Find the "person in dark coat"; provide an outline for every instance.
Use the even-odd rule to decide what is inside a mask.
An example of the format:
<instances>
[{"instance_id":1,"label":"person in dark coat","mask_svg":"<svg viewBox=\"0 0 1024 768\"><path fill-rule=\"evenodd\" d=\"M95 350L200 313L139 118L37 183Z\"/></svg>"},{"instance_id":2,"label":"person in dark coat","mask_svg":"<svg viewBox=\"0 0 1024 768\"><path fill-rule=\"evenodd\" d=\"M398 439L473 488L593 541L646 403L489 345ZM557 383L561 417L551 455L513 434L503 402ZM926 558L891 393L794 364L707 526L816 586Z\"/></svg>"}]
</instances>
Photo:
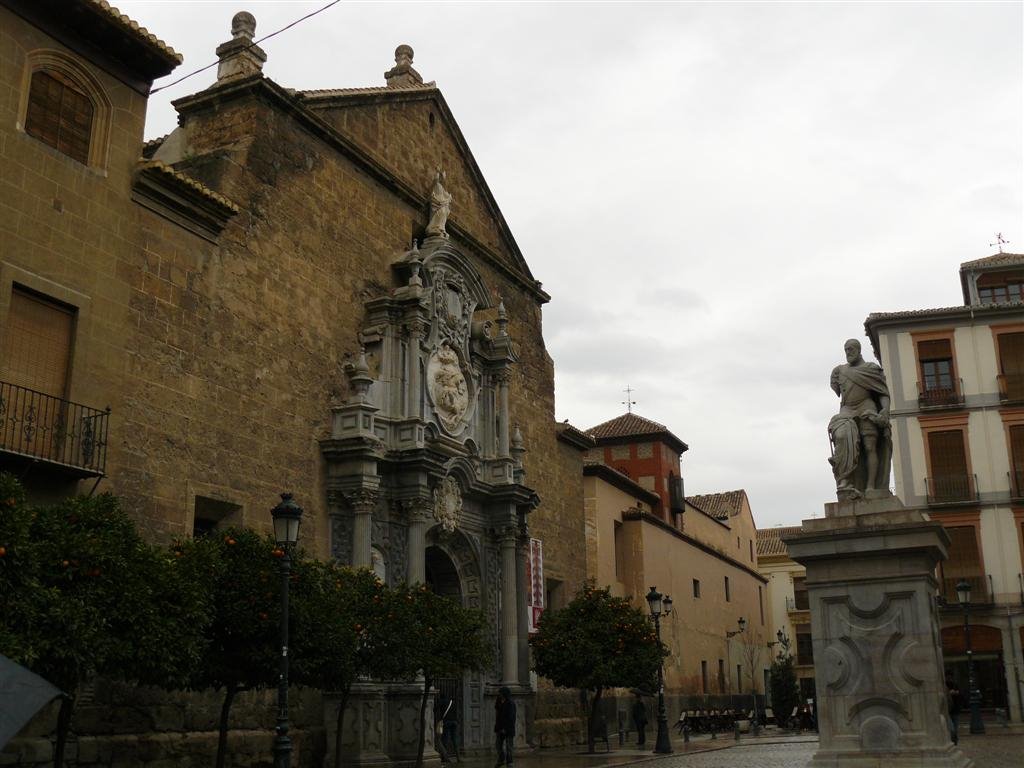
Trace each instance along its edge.
<instances>
[{"instance_id":1,"label":"person in dark coat","mask_svg":"<svg viewBox=\"0 0 1024 768\"><path fill-rule=\"evenodd\" d=\"M499 689L498 696L495 702L495 723L494 728L497 757L496 767L505 765L513 766L513 745L515 733L517 710L509 688L504 686Z\"/></svg>"},{"instance_id":2,"label":"person in dark coat","mask_svg":"<svg viewBox=\"0 0 1024 768\"><path fill-rule=\"evenodd\" d=\"M958 744L959 717L962 709L962 698L960 690L957 685L950 677L946 679L948 705L950 724L950 732L951 740L955 746Z\"/></svg>"},{"instance_id":3,"label":"person in dark coat","mask_svg":"<svg viewBox=\"0 0 1024 768\"><path fill-rule=\"evenodd\" d=\"M638 692L632 707L632 718L637 731L637 746L642 747L646 744L646 736L645 732L648 719L646 706L640 694Z\"/></svg>"}]
</instances>

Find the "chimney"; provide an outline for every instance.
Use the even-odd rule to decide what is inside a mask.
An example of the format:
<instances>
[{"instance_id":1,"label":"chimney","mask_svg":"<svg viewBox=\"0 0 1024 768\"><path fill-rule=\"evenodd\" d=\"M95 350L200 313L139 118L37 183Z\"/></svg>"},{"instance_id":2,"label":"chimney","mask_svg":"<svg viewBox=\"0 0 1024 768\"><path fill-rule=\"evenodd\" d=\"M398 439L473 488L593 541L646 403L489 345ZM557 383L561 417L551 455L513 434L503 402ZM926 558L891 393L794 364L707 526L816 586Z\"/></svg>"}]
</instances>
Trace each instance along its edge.
<instances>
[{"instance_id":1,"label":"chimney","mask_svg":"<svg viewBox=\"0 0 1024 768\"><path fill-rule=\"evenodd\" d=\"M242 78L261 73L263 65L267 59L266 53L253 42L256 26L255 16L245 11L235 14L232 20L232 39L219 45L216 50L219 61L217 76L218 83L233 79Z\"/></svg>"}]
</instances>

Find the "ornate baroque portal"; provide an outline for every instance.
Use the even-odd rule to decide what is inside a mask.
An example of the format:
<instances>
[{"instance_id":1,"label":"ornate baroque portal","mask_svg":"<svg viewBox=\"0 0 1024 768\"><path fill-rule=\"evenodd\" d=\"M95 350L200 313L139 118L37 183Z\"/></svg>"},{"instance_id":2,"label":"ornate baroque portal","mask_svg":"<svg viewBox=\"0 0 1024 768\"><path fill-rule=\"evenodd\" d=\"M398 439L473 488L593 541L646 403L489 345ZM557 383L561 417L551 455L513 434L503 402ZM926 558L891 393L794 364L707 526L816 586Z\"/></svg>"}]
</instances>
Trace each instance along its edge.
<instances>
[{"instance_id":1,"label":"ornate baroque portal","mask_svg":"<svg viewBox=\"0 0 1024 768\"><path fill-rule=\"evenodd\" d=\"M320 443L326 460L332 555L341 562L377 569L391 584L424 582L427 546L442 549L456 566L462 603L485 610L493 628L494 666L482 675L467 676L462 688L460 739L465 750L487 747L489 700L501 684L527 694L525 599L522 590L527 533L526 516L540 501L524 483L521 440L510 424L508 388L510 368L516 363L503 304L492 305L489 292L471 263L446 236L434 235L392 264L396 286L390 293L367 301L359 352L345 368L350 390L344 403L333 408L332 435ZM388 758L398 766L416 755L406 724L417 715L417 686L367 684L347 723L344 744L354 764L368 764ZM326 723L334 723L333 713L326 712Z\"/></svg>"}]
</instances>

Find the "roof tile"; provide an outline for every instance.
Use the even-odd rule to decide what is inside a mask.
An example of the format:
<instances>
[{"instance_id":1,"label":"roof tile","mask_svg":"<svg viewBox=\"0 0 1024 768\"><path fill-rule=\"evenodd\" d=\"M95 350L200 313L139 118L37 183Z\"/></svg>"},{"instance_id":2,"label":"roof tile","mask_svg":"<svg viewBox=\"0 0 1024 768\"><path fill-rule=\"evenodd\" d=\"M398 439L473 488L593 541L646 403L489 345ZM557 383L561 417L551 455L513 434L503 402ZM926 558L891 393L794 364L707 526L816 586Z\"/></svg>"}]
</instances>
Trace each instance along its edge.
<instances>
[{"instance_id":1,"label":"roof tile","mask_svg":"<svg viewBox=\"0 0 1024 768\"><path fill-rule=\"evenodd\" d=\"M791 533L796 533L801 530L801 526L791 526L789 527L778 527L766 529L759 529L757 532L757 553L759 557L766 556L777 556L779 555L788 556L788 550L785 544L782 540L782 537Z\"/></svg>"},{"instance_id":2,"label":"roof tile","mask_svg":"<svg viewBox=\"0 0 1024 768\"><path fill-rule=\"evenodd\" d=\"M717 520L726 520L739 514L742 510L746 492L742 489L732 491L710 494L687 496L686 501Z\"/></svg>"}]
</instances>

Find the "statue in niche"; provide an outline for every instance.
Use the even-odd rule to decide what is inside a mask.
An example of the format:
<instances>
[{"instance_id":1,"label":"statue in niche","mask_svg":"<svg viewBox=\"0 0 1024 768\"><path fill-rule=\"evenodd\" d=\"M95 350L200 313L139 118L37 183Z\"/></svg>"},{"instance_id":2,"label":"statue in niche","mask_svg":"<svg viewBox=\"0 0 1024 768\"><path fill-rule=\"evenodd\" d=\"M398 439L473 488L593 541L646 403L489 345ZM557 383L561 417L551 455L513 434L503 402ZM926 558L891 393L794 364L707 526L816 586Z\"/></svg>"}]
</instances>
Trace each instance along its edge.
<instances>
[{"instance_id":1,"label":"statue in niche","mask_svg":"<svg viewBox=\"0 0 1024 768\"><path fill-rule=\"evenodd\" d=\"M460 519L463 505L460 488L456 480L449 475L433 491L434 508L433 513L435 519L441 526L443 530L449 533L454 532Z\"/></svg>"},{"instance_id":2,"label":"statue in niche","mask_svg":"<svg viewBox=\"0 0 1024 768\"><path fill-rule=\"evenodd\" d=\"M435 178L430 198L430 218L426 230L426 236L436 236L448 239L446 224L451 209L452 195L444 188L443 183L446 179L446 174L438 168Z\"/></svg>"},{"instance_id":3,"label":"statue in niche","mask_svg":"<svg viewBox=\"0 0 1024 768\"><path fill-rule=\"evenodd\" d=\"M428 389L436 411L443 426L450 431L456 431L469 405L469 396L467 382L460 365L459 355L447 344L443 344L430 358L427 369Z\"/></svg>"},{"instance_id":4,"label":"statue in niche","mask_svg":"<svg viewBox=\"0 0 1024 768\"><path fill-rule=\"evenodd\" d=\"M837 486L837 494L840 501L889 495L889 482L892 442L889 418L890 398L883 370L880 365L863 360L860 341L850 338L844 345L847 362L835 367L831 373L830 386L840 398L840 412L829 421L828 431L832 447L831 463Z\"/></svg>"}]
</instances>

